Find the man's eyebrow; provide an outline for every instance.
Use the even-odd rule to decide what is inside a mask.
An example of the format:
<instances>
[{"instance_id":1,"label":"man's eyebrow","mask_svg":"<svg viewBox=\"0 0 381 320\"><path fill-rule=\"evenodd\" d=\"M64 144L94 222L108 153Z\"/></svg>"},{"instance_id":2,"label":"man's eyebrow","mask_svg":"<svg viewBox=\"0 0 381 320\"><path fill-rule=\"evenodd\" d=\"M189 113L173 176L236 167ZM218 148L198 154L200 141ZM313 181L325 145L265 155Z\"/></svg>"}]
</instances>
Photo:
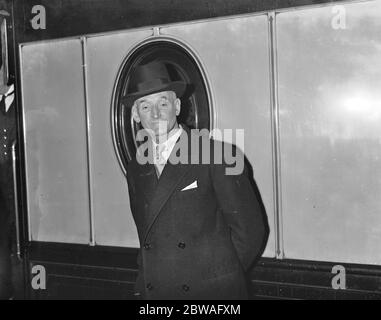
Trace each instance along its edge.
<instances>
[{"instance_id":1,"label":"man's eyebrow","mask_svg":"<svg viewBox=\"0 0 381 320\"><path fill-rule=\"evenodd\" d=\"M167 96L165 95L164 95L160 97L162 99L169 100Z\"/></svg>"}]
</instances>

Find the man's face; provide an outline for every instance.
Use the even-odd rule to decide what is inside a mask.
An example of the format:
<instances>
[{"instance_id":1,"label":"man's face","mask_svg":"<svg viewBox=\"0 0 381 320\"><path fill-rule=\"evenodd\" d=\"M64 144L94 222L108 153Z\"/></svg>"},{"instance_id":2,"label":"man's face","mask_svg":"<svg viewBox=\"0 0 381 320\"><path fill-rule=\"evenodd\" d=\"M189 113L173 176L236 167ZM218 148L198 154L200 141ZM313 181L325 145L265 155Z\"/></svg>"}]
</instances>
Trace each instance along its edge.
<instances>
[{"instance_id":1,"label":"man's face","mask_svg":"<svg viewBox=\"0 0 381 320\"><path fill-rule=\"evenodd\" d=\"M165 135L177 125L177 121L176 116L178 116L180 112L180 100L178 99L173 91L165 91L145 96L136 100L132 109L132 115L135 121L142 124L143 128L146 129L152 130L156 137Z\"/></svg>"}]
</instances>

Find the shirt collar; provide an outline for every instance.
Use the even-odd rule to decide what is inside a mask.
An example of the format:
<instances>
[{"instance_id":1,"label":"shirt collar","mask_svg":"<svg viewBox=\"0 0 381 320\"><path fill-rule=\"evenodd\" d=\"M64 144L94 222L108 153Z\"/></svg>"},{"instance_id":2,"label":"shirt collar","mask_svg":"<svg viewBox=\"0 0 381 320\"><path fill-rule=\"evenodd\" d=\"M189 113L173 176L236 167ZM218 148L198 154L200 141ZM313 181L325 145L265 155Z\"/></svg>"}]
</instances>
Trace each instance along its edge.
<instances>
[{"instance_id":1,"label":"shirt collar","mask_svg":"<svg viewBox=\"0 0 381 320\"><path fill-rule=\"evenodd\" d=\"M172 134L170 138L169 138L164 142L159 144L152 140L154 148L159 145L161 146L170 147L170 146L175 144L177 140L180 136L183 130L183 129L180 123L178 128L175 128L170 131L171 134L174 130L176 132ZM168 136L170 135L169 133Z\"/></svg>"}]
</instances>

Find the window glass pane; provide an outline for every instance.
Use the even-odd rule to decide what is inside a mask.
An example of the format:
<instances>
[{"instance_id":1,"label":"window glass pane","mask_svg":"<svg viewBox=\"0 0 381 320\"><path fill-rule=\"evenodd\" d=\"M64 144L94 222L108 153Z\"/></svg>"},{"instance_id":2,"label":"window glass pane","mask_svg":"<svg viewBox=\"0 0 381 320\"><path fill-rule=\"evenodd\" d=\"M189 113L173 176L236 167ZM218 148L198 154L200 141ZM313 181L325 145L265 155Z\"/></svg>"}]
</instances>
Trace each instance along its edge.
<instances>
[{"instance_id":1,"label":"window glass pane","mask_svg":"<svg viewBox=\"0 0 381 320\"><path fill-rule=\"evenodd\" d=\"M89 197L87 167L86 125L84 89L82 66L82 52L80 40L63 40L26 45L21 47L23 112L24 120L25 150L28 210L30 227L32 240L55 242L80 243L90 243L90 228Z\"/></svg>"},{"instance_id":2,"label":"window glass pane","mask_svg":"<svg viewBox=\"0 0 381 320\"><path fill-rule=\"evenodd\" d=\"M278 14L277 19L279 74L280 122L284 239L285 253L287 258L350 262L354 263L381 264L381 252L379 248L381 241L381 51L381 0L362 3L354 3L337 7L331 6Z\"/></svg>"}]
</instances>

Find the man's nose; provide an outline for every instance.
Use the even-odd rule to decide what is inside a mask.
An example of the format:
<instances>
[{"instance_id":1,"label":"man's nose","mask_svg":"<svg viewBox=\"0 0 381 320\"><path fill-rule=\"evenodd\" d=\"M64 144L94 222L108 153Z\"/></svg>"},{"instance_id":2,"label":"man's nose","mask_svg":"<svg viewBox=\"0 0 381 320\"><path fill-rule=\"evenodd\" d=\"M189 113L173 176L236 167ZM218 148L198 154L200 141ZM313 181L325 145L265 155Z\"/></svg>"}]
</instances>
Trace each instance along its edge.
<instances>
[{"instance_id":1,"label":"man's nose","mask_svg":"<svg viewBox=\"0 0 381 320\"><path fill-rule=\"evenodd\" d=\"M156 119L160 117L160 111L157 105L154 105L151 110L151 113L152 117Z\"/></svg>"}]
</instances>

